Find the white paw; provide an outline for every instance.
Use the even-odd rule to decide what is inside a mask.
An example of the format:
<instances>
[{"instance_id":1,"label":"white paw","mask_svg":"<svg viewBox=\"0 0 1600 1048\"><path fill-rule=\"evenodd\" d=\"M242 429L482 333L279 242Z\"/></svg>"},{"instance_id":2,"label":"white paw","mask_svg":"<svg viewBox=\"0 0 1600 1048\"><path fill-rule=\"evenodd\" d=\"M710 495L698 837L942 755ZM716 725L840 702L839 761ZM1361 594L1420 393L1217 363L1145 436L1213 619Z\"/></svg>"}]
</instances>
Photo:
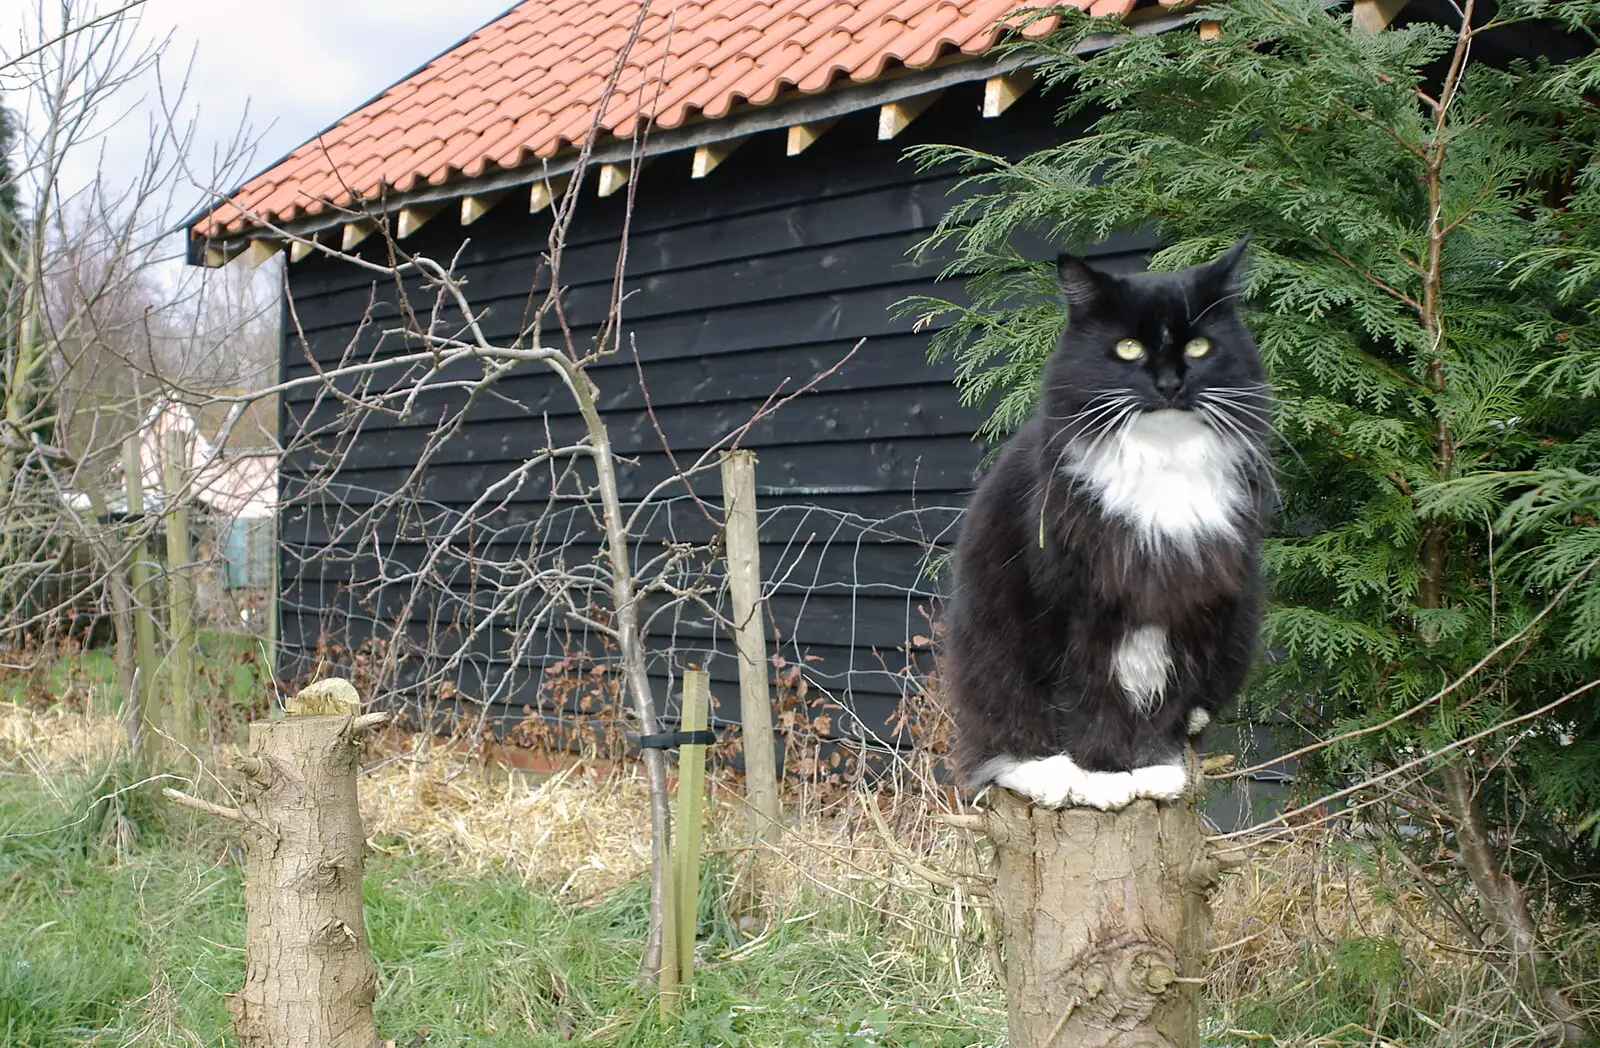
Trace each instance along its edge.
<instances>
[{"instance_id":1,"label":"white paw","mask_svg":"<svg viewBox=\"0 0 1600 1048\"><path fill-rule=\"evenodd\" d=\"M1197 707L1188 714L1186 729L1188 734L1192 736L1200 734L1211 722L1211 716L1209 712L1202 708Z\"/></svg>"},{"instance_id":2,"label":"white paw","mask_svg":"<svg viewBox=\"0 0 1600 1048\"><path fill-rule=\"evenodd\" d=\"M1136 769L1130 773L1133 780L1134 796L1163 800L1173 800L1182 796L1187 786L1187 772L1183 764L1173 765L1156 765Z\"/></svg>"},{"instance_id":3,"label":"white paw","mask_svg":"<svg viewBox=\"0 0 1600 1048\"><path fill-rule=\"evenodd\" d=\"M1045 807L1058 808L1082 806L1105 810L1126 807L1137 795L1132 774L1125 772L1093 772L1081 768L1066 754L1016 763L998 769L993 781Z\"/></svg>"},{"instance_id":4,"label":"white paw","mask_svg":"<svg viewBox=\"0 0 1600 1048\"><path fill-rule=\"evenodd\" d=\"M993 780L999 785L1028 798L1037 804L1048 807L1063 807L1070 803L1074 791L1078 784L1083 771L1065 754L1044 758L1019 762L999 772Z\"/></svg>"},{"instance_id":5,"label":"white paw","mask_svg":"<svg viewBox=\"0 0 1600 1048\"><path fill-rule=\"evenodd\" d=\"M1103 810L1119 809L1127 806L1137 796L1132 772L1096 772L1079 770L1083 780L1072 799L1074 803Z\"/></svg>"}]
</instances>

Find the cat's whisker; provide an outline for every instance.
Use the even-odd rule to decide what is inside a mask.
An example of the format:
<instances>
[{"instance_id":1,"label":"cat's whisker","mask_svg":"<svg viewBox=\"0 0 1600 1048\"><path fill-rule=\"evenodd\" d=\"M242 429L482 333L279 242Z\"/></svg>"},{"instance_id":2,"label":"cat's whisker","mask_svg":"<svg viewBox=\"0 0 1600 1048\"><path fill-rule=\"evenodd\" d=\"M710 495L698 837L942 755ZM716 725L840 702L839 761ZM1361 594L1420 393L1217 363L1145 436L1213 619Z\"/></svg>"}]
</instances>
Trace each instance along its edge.
<instances>
[{"instance_id":1,"label":"cat's whisker","mask_svg":"<svg viewBox=\"0 0 1600 1048\"><path fill-rule=\"evenodd\" d=\"M1266 405L1225 396L1218 396L1211 390L1206 390L1197 397L1198 402L1211 404L1231 414L1241 415L1258 421L1271 429L1270 411Z\"/></svg>"},{"instance_id":2,"label":"cat's whisker","mask_svg":"<svg viewBox=\"0 0 1600 1048\"><path fill-rule=\"evenodd\" d=\"M1309 472L1309 466L1293 444L1278 431L1268 418L1253 409L1246 409L1231 405L1230 409L1247 414L1266 431L1258 440L1265 441L1275 437L1289 453L1295 457L1301 468ZM1272 458L1265 448L1253 442L1250 449L1260 456L1274 473L1283 472L1283 467ZM1236 424L1238 420L1227 410L1223 410L1223 414Z\"/></svg>"},{"instance_id":3,"label":"cat's whisker","mask_svg":"<svg viewBox=\"0 0 1600 1048\"><path fill-rule=\"evenodd\" d=\"M1220 404L1207 404L1214 410L1220 411L1234 421L1247 425L1251 428L1261 430L1262 440L1276 432L1269 416Z\"/></svg>"},{"instance_id":4,"label":"cat's whisker","mask_svg":"<svg viewBox=\"0 0 1600 1048\"><path fill-rule=\"evenodd\" d=\"M1191 323L1197 323L1206 316L1205 315L1218 306L1239 297L1240 292L1234 292L1218 298L1198 314L1192 318ZM1188 307L1187 296L1185 292L1185 302L1186 312Z\"/></svg>"},{"instance_id":5,"label":"cat's whisker","mask_svg":"<svg viewBox=\"0 0 1600 1048\"><path fill-rule=\"evenodd\" d=\"M1241 423L1228 412L1220 407L1201 398L1199 404L1206 417L1213 423L1213 427L1239 443L1247 454L1258 455L1263 454L1256 441L1251 439Z\"/></svg>"},{"instance_id":6,"label":"cat's whisker","mask_svg":"<svg viewBox=\"0 0 1600 1048\"><path fill-rule=\"evenodd\" d=\"M1074 437L1081 437L1095 428L1099 421L1127 407L1132 401L1132 397L1125 394L1118 399L1090 410L1086 409L1074 416L1067 425L1058 430L1053 439L1058 439L1076 424L1077 430Z\"/></svg>"},{"instance_id":7,"label":"cat's whisker","mask_svg":"<svg viewBox=\"0 0 1600 1048\"><path fill-rule=\"evenodd\" d=\"M1211 396L1218 400L1225 400L1231 403L1258 405L1270 404L1271 400L1268 394L1245 391L1207 389L1204 395Z\"/></svg>"},{"instance_id":8,"label":"cat's whisker","mask_svg":"<svg viewBox=\"0 0 1600 1048\"><path fill-rule=\"evenodd\" d=\"M1216 406L1202 402L1200 406L1204 414L1212 423L1215 429L1237 444L1249 461L1253 462L1260 474L1264 475L1273 493L1277 490L1276 477L1279 467L1255 437L1244 430L1238 420Z\"/></svg>"},{"instance_id":9,"label":"cat's whisker","mask_svg":"<svg viewBox=\"0 0 1600 1048\"><path fill-rule=\"evenodd\" d=\"M1084 458L1092 457L1106 440L1114 435L1119 439L1125 438L1134 414L1139 410L1137 404L1129 404L1119 413L1111 418L1087 446L1079 453L1079 457Z\"/></svg>"},{"instance_id":10,"label":"cat's whisker","mask_svg":"<svg viewBox=\"0 0 1600 1048\"><path fill-rule=\"evenodd\" d=\"M1225 412L1210 407L1208 414L1216 423L1218 429L1224 429L1250 453L1264 460L1271 460L1267 447L1274 433L1268 426L1249 423Z\"/></svg>"},{"instance_id":11,"label":"cat's whisker","mask_svg":"<svg viewBox=\"0 0 1600 1048\"><path fill-rule=\"evenodd\" d=\"M1095 390L1089 392L1094 394L1079 410L1068 415L1058 415L1046 414L1042 416L1050 420L1069 423L1082 417L1107 402L1126 398L1131 395L1131 390L1125 389L1117 389Z\"/></svg>"}]
</instances>

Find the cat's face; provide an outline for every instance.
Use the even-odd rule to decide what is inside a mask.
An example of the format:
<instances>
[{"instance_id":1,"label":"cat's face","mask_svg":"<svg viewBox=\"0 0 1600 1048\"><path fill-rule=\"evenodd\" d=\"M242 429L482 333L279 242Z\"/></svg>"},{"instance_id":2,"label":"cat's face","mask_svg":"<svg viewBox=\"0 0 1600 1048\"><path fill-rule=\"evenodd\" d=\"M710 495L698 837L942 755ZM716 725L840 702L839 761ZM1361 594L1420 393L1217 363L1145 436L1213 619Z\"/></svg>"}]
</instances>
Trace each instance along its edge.
<instances>
[{"instance_id":1,"label":"cat's face","mask_svg":"<svg viewBox=\"0 0 1600 1048\"><path fill-rule=\"evenodd\" d=\"M1070 309L1069 323L1044 374L1043 403L1053 431L1068 441L1090 440L1125 425L1142 413L1169 410L1192 412L1227 438L1259 441L1267 428L1265 375L1255 343L1236 312L1237 272L1247 241L1241 241L1216 260L1175 273L1110 274L1071 256L1060 262L1061 285Z\"/></svg>"}]
</instances>

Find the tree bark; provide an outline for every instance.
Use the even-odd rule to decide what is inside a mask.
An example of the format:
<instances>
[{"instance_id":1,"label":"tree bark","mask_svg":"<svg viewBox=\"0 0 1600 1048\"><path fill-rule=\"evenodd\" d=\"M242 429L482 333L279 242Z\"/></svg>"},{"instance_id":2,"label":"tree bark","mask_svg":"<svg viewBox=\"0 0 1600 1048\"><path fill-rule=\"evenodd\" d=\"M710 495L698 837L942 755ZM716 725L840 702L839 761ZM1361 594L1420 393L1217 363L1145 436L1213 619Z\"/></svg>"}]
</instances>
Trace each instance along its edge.
<instances>
[{"instance_id":1,"label":"tree bark","mask_svg":"<svg viewBox=\"0 0 1600 1048\"><path fill-rule=\"evenodd\" d=\"M96 485L90 483L85 487L95 522L86 529L90 546L100 564L105 589L111 606L115 635L115 651L114 660L117 700L109 712L114 712L123 724L129 750L129 759L136 768L142 766L144 708L138 689L133 601L126 571L118 559L118 551L107 540L103 530L111 516L104 496Z\"/></svg>"},{"instance_id":2,"label":"tree bark","mask_svg":"<svg viewBox=\"0 0 1600 1048\"><path fill-rule=\"evenodd\" d=\"M372 1008L376 992L376 975L364 926L362 888L365 840L357 802L357 764L362 727L377 714L362 718L347 716L296 716L249 725L249 756L238 759L251 795L240 810L246 825L246 973L243 988L228 999L240 1048L378 1048Z\"/></svg>"},{"instance_id":3,"label":"tree bark","mask_svg":"<svg viewBox=\"0 0 1600 1048\"><path fill-rule=\"evenodd\" d=\"M1205 896L1226 864L1211 854L1192 803L1160 804L1144 799L1121 811L1107 812L1084 808L1053 810L1036 807L998 788L982 822L997 851L997 879L993 896L1004 946L1010 1045L1019 1048L1198 1048L1199 980L1205 967L1209 909Z\"/></svg>"},{"instance_id":4,"label":"tree bark","mask_svg":"<svg viewBox=\"0 0 1600 1048\"><path fill-rule=\"evenodd\" d=\"M1446 800L1456 831L1458 854L1489 915L1495 939L1509 954L1514 972L1534 988L1556 1022L1554 1045L1574 1045L1582 1043L1586 1034L1584 1023L1560 986L1545 982L1539 970L1547 961L1536 924L1527 905L1526 895L1515 878L1505 871L1497 860L1482 813L1473 777L1462 767L1463 758L1443 765L1440 770Z\"/></svg>"}]
</instances>

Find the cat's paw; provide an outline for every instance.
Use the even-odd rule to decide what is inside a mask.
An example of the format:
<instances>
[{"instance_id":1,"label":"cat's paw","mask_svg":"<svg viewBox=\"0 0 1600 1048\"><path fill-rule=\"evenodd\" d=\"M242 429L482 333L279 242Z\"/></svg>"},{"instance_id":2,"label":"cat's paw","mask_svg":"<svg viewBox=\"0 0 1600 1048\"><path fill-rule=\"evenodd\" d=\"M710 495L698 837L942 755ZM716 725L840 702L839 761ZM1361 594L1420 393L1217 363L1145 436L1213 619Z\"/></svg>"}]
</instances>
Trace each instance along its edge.
<instances>
[{"instance_id":1,"label":"cat's paw","mask_svg":"<svg viewBox=\"0 0 1600 1048\"><path fill-rule=\"evenodd\" d=\"M1082 780L1074 790L1071 803L1103 810L1112 810L1124 808L1138 796L1132 772L1103 772L1081 771Z\"/></svg>"},{"instance_id":2,"label":"cat's paw","mask_svg":"<svg viewBox=\"0 0 1600 1048\"><path fill-rule=\"evenodd\" d=\"M1211 714L1203 708L1197 707L1190 711L1187 718L1186 727L1187 734L1192 736L1199 735L1211 722Z\"/></svg>"},{"instance_id":3,"label":"cat's paw","mask_svg":"<svg viewBox=\"0 0 1600 1048\"><path fill-rule=\"evenodd\" d=\"M1137 795L1133 774L1126 772L1094 772L1083 769L1065 754L1013 764L995 775L995 783L1026 797L1037 805L1053 808L1080 806L1108 810L1126 807Z\"/></svg>"},{"instance_id":4,"label":"cat's paw","mask_svg":"<svg viewBox=\"0 0 1600 1048\"><path fill-rule=\"evenodd\" d=\"M1187 786L1187 770L1183 764L1170 765L1159 765L1137 768L1130 773L1133 781L1134 796L1159 800L1173 800L1182 796Z\"/></svg>"},{"instance_id":5,"label":"cat's paw","mask_svg":"<svg viewBox=\"0 0 1600 1048\"><path fill-rule=\"evenodd\" d=\"M1066 754L1050 757L1019 762L999 772L994 779L995 783L1025 797L1041 806L1056 808L1064 807L1073 802L1074 791L1079 787L1083 772Z\"/></svg>"}]
</instances>

